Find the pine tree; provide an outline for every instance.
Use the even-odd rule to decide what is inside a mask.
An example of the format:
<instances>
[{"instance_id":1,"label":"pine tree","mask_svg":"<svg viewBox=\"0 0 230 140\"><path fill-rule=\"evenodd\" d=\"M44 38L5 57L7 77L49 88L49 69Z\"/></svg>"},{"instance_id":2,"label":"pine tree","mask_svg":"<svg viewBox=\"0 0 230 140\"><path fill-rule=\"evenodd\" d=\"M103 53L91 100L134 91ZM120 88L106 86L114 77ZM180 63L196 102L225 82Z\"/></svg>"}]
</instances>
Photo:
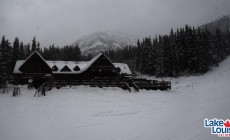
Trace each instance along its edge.
<instances>
[{"instance_id":1,"label":"pine tree","mask_svg":"<svg viewBox=\"0 0 230 140\"><path fill-rule=\"evenodd\" d=\"M3 51L2 46L2 42L5 42L5 38L3 35L2 40L2 41L0 45L0 88L3 88L1 87L3 82L3 76L2 78L3 74L2 76L3 68L2 64L3 62L3 54L2 49Z\"/></svg>"},{"instance_id":2,"label":"pine tree","mask_svg":"<svg viewBox=\"0 0 230 140\"><path fill-rule=\"evenodd\" d=\"M157 78L159 76L163 76L165 72L164 61L164 55L165 47L164 45L162 36L159 35L159 42L156 47L156 74Z\"/></svg>"},{"instance_id":3,"label":"pine tree","mask_svg":"<svg viewBox=\"0 0 230 140\"><path fill-rule=\"evenodd\" d=\"M0 72L1 84L5 82L7 79L7 73L6 75L7 70L6 55L5 56L6 52L6 43L5 36L3 36L2 39L0 47L1 57L2 55L0 65Z\"/></svg>"},{"instance_id":4,"label":"pine tree","mask_svg":"<svg viewBox=\"0 0 230 140\"><path fill-rule=\"evenodd\" d=\"M10 45L10 43L7 39L6 41L4 36L3 35L0 47L1 57L2 55L0 65L0 72L1 82L4 83L8 80L9 80L10 74L10 65L12 54L11 56L12 48Z\"/></svg>"},{"instance_id":5,"label":"pine tree","mask_svg":"<svg viewBox=\"0 0 230 140\"><path fill-rule=\"evenodd\" d=\"M30 43L28 43L25 47L24 51L25 49L25 58L26 58L31 54Z\"/></svg>"},{"instance_id":6,"label":"pine tree","mask_svg":"<svg viewBox=\"0 0 230 140\"><path fill-rule=\"evenodd\" d=\"M138 38L137 45L137 55L135 59L136 61L136 70L139 71L140 71L140 60L141 52L141 48L139 39Z\"/></svg>"},{"instance_id":7,"label":"pine tree","mask_svg":"<svg viewBox=\"0 0 230 140\"><path fill-rule=\"evenodd\" d=\"M42 55L44 59L49 60L51 60L49 56L50 56L49 51L46 47L45 49L44 47Z\"/></svg>"},{"instance_id":8,"label":"pine tree","mask_svg":"<svg viewBox=\"0 0 230 140\"><path fill-rule=\"evenodd\" d=\"M13 54L11 62L11 71L12 73L17 60L19 59L19 40L16 36L14 43L13 44L13 53L12 51Z\"/></svg>"},{"instance_id":9,"label":"pine tree","mask_svg":"<svg viewBox=\"0 0 230 140\"><path fill-rule=\"evenodd\" d=\"M19 51L19 39L17 38L15 38L15 40L13 44L13 59L16 60L18 59Z\"/></svg>"},{"instance_id":10,"label":"pine tree","mask_svg":"<svg viewBox=\"0 0 230 140\"><path fill-rule=\"evenodd\" d=\"M21 60L25 59L25 52L23 42L21 42L19 48L19 60Z\"/></svg>"},{"instance_id":11,"label":"pine tree","mask_svg":"<svg viewBox=\"0 0 230 140\"><path fill-rule=\"evenodd\" d=\"M210 66L211 55L209 47L210 47L210 43L208 35L208 32L201 32L201 30L202 29L198 28L198 44L199 54L198 61L199 67L197 71L199 73L204 73L208 71Z\"/></svg>"},{"instance_id":12,"label":"pine tree","mask_svg":"<svg viewBox=\"0 0 230 140\"><path fill-rule=\"evenodd\" d=\"M80 61L81 59L81 51L78 45L78 43L74 48L74 52L73 50L74 56L74 61Z\"/></svg>"},{"instance_id":13,"label":"pine tree","mask_svg":"<svg viewBox=\"0 0 230 140\"><path fill-rule=\"evenodd\" d=\"M36 41L36 37L34 37L32 41L32 47L31 51L33 52L36 51L37 47Z\"/></svg>"},{"instance_id":14,"label":"pine tree","mask_svg":"<svg viewBox=\"0 0 230 140\"><path fill-rule=\"evenodd\" d=\"M36 51L40 53L41 53L41 49L40 51L41 47L40 49L40 43L38 42L36 47Z\"/></svg>"}]
</instances>

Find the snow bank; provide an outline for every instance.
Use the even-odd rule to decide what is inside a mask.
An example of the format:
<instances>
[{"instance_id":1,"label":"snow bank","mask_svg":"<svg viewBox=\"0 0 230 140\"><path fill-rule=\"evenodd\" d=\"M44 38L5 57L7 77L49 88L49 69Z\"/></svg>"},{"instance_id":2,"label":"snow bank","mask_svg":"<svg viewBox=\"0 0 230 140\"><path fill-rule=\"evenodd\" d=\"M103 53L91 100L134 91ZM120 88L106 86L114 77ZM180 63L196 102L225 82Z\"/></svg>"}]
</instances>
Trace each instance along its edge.
<instances>
[{"instance_id":1,"label":"snow bank","mask_svg":"<svg viewBox=\"0 0 230 140\"><path fill-rule=\"evenodd\" d=\"M139 93L135 92L130 93L127 91L117 88L92 88L83 86L69 87L58 89L53 89L47 93L47 96L33 97L35 90L27 90L26 86L21 86L22 96L12 97L13 86L9 88L8 94L0 94L0 140L14 140L18 139L29 140L39 140L43 139L56 140L74 140L78 139L91 140L99 139L104 140L112 139L117 140L150 140L154 139L173 140L184 139L182 140L201 139L207 139L211 140L218 139L218 137L210 134L210 129L203 128L203 118L212 118L227 119L230 115L229 109L230 97L230 57L210 72L202 76L181 77L177 79L171 79L172 83L172 91L153 91L141 90Z\"/></svg>"}]
</instances>

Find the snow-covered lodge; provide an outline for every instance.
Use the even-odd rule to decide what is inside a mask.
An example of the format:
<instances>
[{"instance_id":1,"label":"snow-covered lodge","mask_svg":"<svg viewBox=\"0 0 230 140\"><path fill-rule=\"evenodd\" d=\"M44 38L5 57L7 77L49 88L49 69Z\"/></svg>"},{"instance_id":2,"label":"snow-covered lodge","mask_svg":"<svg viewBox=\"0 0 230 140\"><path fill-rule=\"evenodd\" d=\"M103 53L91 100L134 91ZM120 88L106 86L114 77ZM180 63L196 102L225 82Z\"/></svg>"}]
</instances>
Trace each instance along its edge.
<instances>
[{"instance_id":1,"label":"snow-covered lodge","mask_svg":"<svg viewBox=\"0 0 230 140\"><path fill-rule=\"evenodd\" d=\"M38 75L42 77L48 76L52 76L54 78L52 79L65 80L90 80L90 79L110 77L111 78L122 76L132 76L132 73L130 69L127 64L119 63L112 63L105 55L101 53L94 57L92 60L88 61L52 61L46 60L36 51L30 55L26 60L19 60L17 61L15 66L14 71L15 80L19 83L27 83L28 79L33 79L33 77Z\"/></svg>"},{"instance_id":2,"label":"snow-covered lodge","mask_svg":"<svg viewBox=\"0 0 230 140\"><path fill-rule=\"evenodd\" d=\"M132 87L137 91L140 89L157 89L166 90L171 88L171 83L167 81L163 81L149 80L141 78L134 78L132 73L130 69L127 64L121 63L112 63L107 57L107 56L102 53L99 54L89 61L54 61L46 60L36 51L30 55L26 60L18 60L16 63L13 74L14 74L14 78L15 84L26 84L31 81L33 81L32 84L37 90L38 92L42 89L46 88L47 90L53 87L60 87L70 85L86 85L96 87L94 86L101 87L119 87L131 91Z\"/></svg>"}]
</instances>

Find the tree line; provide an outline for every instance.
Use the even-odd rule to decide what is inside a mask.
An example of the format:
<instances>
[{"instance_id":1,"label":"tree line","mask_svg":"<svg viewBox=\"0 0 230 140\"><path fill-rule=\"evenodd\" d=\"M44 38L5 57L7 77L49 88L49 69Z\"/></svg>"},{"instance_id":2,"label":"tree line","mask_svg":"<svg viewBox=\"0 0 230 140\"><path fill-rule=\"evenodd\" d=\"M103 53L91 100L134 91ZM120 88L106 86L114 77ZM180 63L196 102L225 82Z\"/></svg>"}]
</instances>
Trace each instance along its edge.
<instances>
[{"instance_id":1,"label":"tree line","mask_svg":"<svg viewBox=\"0 0 230 140\"><path fill-rule=\"evenodd\" d=\"M178 76L198 74L207 72L212 66L216 66L230 54L230 32L223 32L218 29L216 29L215 33L212 33L206 29L195 28L187 25L185 27L177 29L175 32L171 29L169 35L160 35L153 38L149 37L145 37L142 41L138 40L136 46L128 46L122 49L103 51L113 62L127 63L133 72L136 73L146 74L156 76L174 77ZM59 60L70 61L91 60L92 55L83 56L78 45L74 46L68 46L60 47L51 45L47 48L45 47L41 50L40 43L36 41L36 37L33 38L32 43L25 44L19 41L16 37L12 45L3 35L0 46L0 84L10 79L16 62L18 60L25 60L32 52L37 51L47 60Z\"/></svg>"},{"instance_id":2,"label":"tree line","mask_svg":"<svg viewBox=\"0 0 230 140\"><path fill-rule=\"evenodd\" d=\"M159 77L174 77L188 75L201 74L209 71L212 66L216 66L227 57L230 53L230 32L225 32L225 33L218 29L216 29L215 33L212 33L206 29L196 28L186 25L185 27L177 29L175 33L171 28L169 35L157 36L155 38L145 37L142 41L138 40L137 42L137 46L130 46L125 48L121 50L113 51L110 50L105 52L112 61L121 62L125 62L131 66L133 72L151 75Z\"/></svg>"},{"instance_id":3,"label":"tree line","mask_svg":"<svg viewBox=\"0 0 230 140\"><path fill-rule=\"evenodd\" d=\"M9 80L12 76L13 71L17 60L24 60L35 51L39 52L45 60L54 60L75 61L79 61L83 59L88 59L87 56L83 56L81 55L81 51L78 45L74 46L67 46L69 45L60 48L53 45L51 45L47 48L45 47L41 50L40 43L36 41L36 37L33 38L32 42L25 45L22 41L20 42L19 38L16 37L12 45L7 38L6 40L4 35L1 40L0 49L0 87L1 89L1 84L4 83Z\"/></svg>"}]
</instances>

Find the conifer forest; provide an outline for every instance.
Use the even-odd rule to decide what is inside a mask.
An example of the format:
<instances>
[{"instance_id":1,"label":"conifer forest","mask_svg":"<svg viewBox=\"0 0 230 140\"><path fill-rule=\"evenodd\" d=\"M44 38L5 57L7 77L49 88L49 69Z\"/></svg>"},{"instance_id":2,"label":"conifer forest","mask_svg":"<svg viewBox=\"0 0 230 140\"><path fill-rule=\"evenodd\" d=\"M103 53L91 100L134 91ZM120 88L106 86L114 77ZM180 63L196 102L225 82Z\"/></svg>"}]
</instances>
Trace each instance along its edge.
<instances>
[{"instance_id":1,"label":"conifer forest","mask_svg":"<svg viewBox=\"0 0 230 140\"><path fill-rule=\"evenodd\" d=\"M196 28L186 25L185 27L177 29L176 31L171 30L169 34L156 36L154 38L148 37L137 40L136 46L128 46L122 49L103 51L113 62L120 62L128 64L134 74L145 74L158 77L173 77L190 75L201 74L209 71L211 67L216 66L230 54L230 31L224 32L218 29L213 33L206 29ZM31 43L24 44L16 37L12 44L4 35L1 40L0 49L0 75L1 83L9 80L13 78L12 74L16 60L22 60L27 58L32 52L37 51L47 60L81 61L88 61L93 57L91 54L83 55L78 45L74 46L67 45L62 47L51 45L48 47L41 47L39 43L34 36Z\"/></svg>"}]
</instances>

